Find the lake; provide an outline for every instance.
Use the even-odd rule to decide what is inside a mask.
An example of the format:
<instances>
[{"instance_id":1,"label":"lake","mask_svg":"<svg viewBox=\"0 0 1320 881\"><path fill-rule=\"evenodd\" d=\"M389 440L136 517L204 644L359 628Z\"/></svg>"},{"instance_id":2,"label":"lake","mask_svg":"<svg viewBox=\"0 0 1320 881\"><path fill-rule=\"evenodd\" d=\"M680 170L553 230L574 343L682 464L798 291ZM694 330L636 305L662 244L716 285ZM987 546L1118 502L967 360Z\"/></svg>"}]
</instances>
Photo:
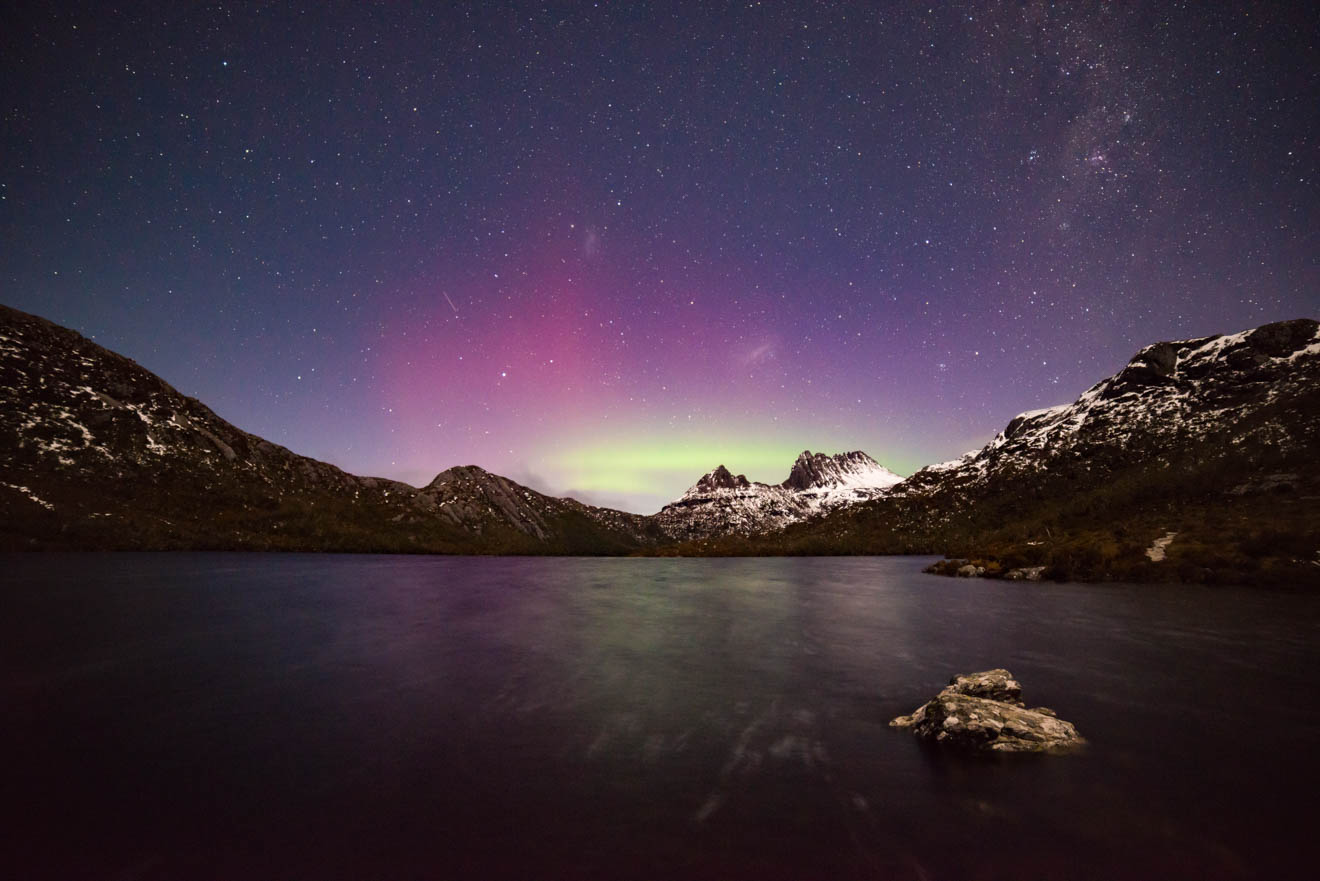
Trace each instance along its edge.
<instances>
[{"instance_id":1,"label":"lake","mask_svg":"<svg viewBox=\"0 0 1320 881\"><path fill-rule=\"evenodd\" d=\"M1220 587L1035 584L946 579L919 573L927 558L584 559L204 554L31 554L0 557L5 831L0 876L56 879L315 878L1089 879L1293 877L1316 858L1315 799L1320 777L1320 599L1301 592ZM1050 705L1090 742L1080 755L971 757L935 748L886 723L927 700L955 673L1005 666L1022 682L1027 706Z\"/></svg>"}]
</instances>

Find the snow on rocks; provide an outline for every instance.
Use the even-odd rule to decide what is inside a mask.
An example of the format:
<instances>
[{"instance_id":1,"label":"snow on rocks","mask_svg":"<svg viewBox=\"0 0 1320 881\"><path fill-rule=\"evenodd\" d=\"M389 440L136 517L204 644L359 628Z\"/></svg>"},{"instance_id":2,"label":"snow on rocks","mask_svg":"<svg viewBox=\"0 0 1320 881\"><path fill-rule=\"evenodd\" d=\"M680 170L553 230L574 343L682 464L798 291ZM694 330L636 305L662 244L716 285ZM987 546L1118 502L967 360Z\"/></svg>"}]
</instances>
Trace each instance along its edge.
<instances>
[{"instance_id":1,"label":"snow on rocks","mask_svg":"<svg viewBox=\"0 0 1320 881\"><path fill-rule=\"evenodd\" d=\"M863 452L855 451L829 455L805 450L795 461L786 480L781 484L773 485L750 481L743 475L733 475L723 464L702 477L676 501L664 507L656 516L664 532L677 540L689 540L730 533L748 535L776 530L811 517L881 496L904 480Z\"/></svg>"},{"instance_id":2,"label":"snow on rocks","mask_svg":"<svg viewBox=\"0 0 1320 881\"><path fill-rule=\"evenodd\" d=\"M0 482L0 486L4 486L14 490L25 496L30 500L43 508L47 510L54 511L54 505L40 498L27 487L9 483Z\"/></svg>"},{"instance_id":3,"label":"snow on rocks","mask_svg":"<svg viewBox=\"0 0 1320 881\"><path fill-rule=\"evenodd\" d=\"M1150 561L1157 562L1162 562L1166 557L1166 549L1172 542L1178 533L1174 532L1169 532L1162 537L1155 539L1152 545L1145 550L1145 554Z\"/></svg>"},{"instance_id":4,"label":"snow on rocks","mask_svg":"<svg viewBox=\"0 0 1320 881\"><path fill-rule=\"evenodd\" d=\"M1245 416L1243 408L1268 403L1285 384L1305 381L1298 362L1320 361L1320 323L1307 318L1270 324L1238 333L1156 344L1140 349L1120 372L1092 386L1072 403L1021 413L981 450L957 460L923 468L894 490L896 494L910 495L950 482L970 485L984 483L1002 473L1021 473L1025 468L1048 467L1051 457L1086 458L1093 449L1124 450L1133 440L1195 436L1223 424L1227 415ZM1268 391L1263 395L1254 394L1261 387Z\"/></svg>"},{"instance_id":5,"label":"snow on rocks","mask_svg":"<svg viewBox=\"0 0 1320 881\"><path fill-rule=\"evenodd\" d=\"M982 672L955 676L941 692L908 716L899 716L890 722L891 727L909 729L922 738L952 747L982 752L1035 752L1058 753L1074 750L1085 743L1073 724L1058 718L1054 711L1045 707L1026 709L1021 700L1021 686L1008 670L997 668Z\"/></svg>"}]
</instances>

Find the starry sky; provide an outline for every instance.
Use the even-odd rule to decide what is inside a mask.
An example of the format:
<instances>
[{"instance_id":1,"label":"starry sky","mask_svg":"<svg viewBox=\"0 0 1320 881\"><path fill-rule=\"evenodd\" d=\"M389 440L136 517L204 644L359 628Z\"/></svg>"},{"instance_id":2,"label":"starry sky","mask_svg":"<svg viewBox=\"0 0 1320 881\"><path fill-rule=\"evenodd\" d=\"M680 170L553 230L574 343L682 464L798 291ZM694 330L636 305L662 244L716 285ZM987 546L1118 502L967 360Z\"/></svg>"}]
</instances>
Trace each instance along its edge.
<instances>
[{"instance_id":1,"label":"starry sky","mask_svg":"<svg viewBox=\"0 0 1320 881\"><path fill-rule=\"evenodd\" d=\"M354 472L424 484L449 465L477 464L550 493L651 513L721 462L753 479L781 482L798 451L862 449L901 474L983 445L1019 411L1070 401L1146 345L1320 313L1318 17L1302 3L571 3L356 3L32 3L7 10L0 64L0 301L71 327L142 364L240 427Z\"/></svg>"}]
</instances>

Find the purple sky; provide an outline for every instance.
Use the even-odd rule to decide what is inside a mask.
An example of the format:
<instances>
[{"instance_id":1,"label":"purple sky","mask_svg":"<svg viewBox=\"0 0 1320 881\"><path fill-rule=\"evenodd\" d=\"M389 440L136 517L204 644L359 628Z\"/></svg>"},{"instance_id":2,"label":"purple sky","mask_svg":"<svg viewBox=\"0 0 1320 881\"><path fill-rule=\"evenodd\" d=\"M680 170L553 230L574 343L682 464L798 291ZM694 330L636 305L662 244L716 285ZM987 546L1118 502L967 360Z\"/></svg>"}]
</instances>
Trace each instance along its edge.
<instances>
[{"instance_id":1,"label":"purple sky","mask_svg":"<svg viewBox=\"0 0 1320 881\"><path fill-rule=\"evenodd\" d=\"M0 164L1 300L72 327L141 363L241 427L352 471L423 483L452 464L477 464L544 490L649 513L718 464L777 483L800 450L863 449L901 474L983 444L1018 411L1069 401L1149 342L1225 332L1320 311L1317 262L1318 74L1313 16L1275 3L1116 4L523 4L435 4L435 12L359 2L288 8L164 6L140 14L99 4L46 4L13 16L0 84L5 118Z\"/></svg>"}]
</instances>

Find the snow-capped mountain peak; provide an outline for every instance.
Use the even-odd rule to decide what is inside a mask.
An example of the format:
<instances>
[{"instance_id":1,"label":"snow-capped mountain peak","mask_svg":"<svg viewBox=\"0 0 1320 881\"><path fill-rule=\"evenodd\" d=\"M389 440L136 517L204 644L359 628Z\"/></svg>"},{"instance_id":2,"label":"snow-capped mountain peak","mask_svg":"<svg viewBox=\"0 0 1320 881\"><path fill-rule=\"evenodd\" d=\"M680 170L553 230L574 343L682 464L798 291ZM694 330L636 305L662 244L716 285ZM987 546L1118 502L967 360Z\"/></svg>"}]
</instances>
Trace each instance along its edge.
<instances>
[{"instance_id":1,"label":"snow-capped mountain peak","mask_svg":"<svg viewBox=\"0 0 1320 881\"><path fill-rule=\"evenodd\" d=\"M798 457L782 487L798 491L828 489L884 489L900 482L903 478L881 465L863 451L854 451L830 455L805 450Z\"/></svg>"},{"instance_id":2,"label":"snow-capped mountain peak","mask_svg":"<svg viewBox=\"0 0 1320 881\"><path fill-rule=\"evenodd\" d=\"M684 495L703 494L722 489L726 490L749 489L752 485L744 475L734 475L722 464L704 476Z\"/></svg>"},{"instance_id":3,"label":"snow-capped mountain peak","mask_svg":"<svg viewBox=\"0 0 1320 881\"><path fill-rule=\"evenodd\" d=\"M898 488L896 494L911 494L954 483L987 484L1001 476L1064 468L1077 461L1097 470L1107 461L1140 457L1134 445L1145 445L1145 455L1167 456L1167 451L1230 423L1242 426L1232 444L1246 444L1249 437L1274 451L1301 441L1273 434L1268 420L1246 420L1249 410L1263 408L1306 387L1308 373L1320 360L1320 323L1308 318L1273 323L1239 333L1152 344L1138 351L1119 372L1093 385L1071 403L1020 413L982 449L950 462L924 468Z\"/></svg>"},{"instance_id":4,"label":"snow-capped mountain peak","mask_svg":"<svg viewBox=\"0 0 1320 881\"><path fill-rule=\"evenodd\" d=\"M745 476L733 474L722 465L705 475L678 500L664 507L656 517L663 531L672 537L682 540L729 533L750 534L774 530L825 512L877 497L902 480L900 476L885 468L864 452L854 451L831 455L805 450L794 463L787 480L777 486L749 481Z\"/></svg>"}]
</instances>

